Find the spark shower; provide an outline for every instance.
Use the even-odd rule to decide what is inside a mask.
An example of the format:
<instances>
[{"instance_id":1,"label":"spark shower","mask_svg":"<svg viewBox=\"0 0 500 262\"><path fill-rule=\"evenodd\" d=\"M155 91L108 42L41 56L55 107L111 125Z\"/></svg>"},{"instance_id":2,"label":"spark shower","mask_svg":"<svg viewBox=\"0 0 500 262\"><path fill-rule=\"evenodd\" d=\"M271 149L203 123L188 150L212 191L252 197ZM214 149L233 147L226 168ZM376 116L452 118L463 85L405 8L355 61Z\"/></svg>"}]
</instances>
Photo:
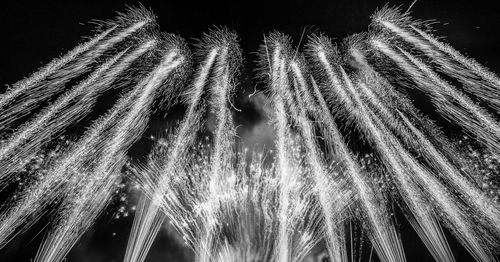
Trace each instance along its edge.
<instances>
[{"instance_id":1,"label":"spark shower","mask_svg":"<svg viewBox=\"0 0 500 262\"><path fill-rule=\"evenodd\" d=\"M243 59L236 32L218 27L204 34L193 49L181 37L160 31L154 14L143 8L132 8L112 20L99 23L94 36L10 87L0 97L0 190L8 196L0 208L0 248L6 248L11 241L37 223L43 223L42 240L33 262L60 262L104 213L122 187L136 185L141 193L127 245L123 247L123 262L143 262L163 224L168 223L175 229L179 241L191 249L196 261L306 261L318 247L331 262L366 261L401 262L406 260L397 213L406 219L436 261L456 261L449 240L459 242L476 261L495 261L500 247L500 77L434 36L428 23L412 19L408 12L386 7L375 12L367 32L350 36L338 42L323 34L310 35L304 47L293 47L291 38L276 31L264 36L258 54L254 79L266 87L259 95L265 98L274 140L266 149L242 146L233 115L235 97L239 91ZM128 151L143 135L153 113L168 113L180 104L184 109L180 121L173 121L154 143L150 153L140 161L128 157ZM106 112L95 116L95 105L116 95ZM86 126L83 130L74 130L77 125Z\"/></svg>"}]
</instances>

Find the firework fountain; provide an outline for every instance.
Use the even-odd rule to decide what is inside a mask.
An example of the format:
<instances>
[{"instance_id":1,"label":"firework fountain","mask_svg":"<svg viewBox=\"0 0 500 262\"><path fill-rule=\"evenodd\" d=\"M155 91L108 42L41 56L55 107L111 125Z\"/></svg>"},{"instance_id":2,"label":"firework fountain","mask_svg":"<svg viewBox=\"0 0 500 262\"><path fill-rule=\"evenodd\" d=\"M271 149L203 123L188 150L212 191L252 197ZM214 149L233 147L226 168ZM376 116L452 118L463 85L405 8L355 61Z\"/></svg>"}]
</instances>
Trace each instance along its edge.
<instances>
[{"instance_id":1,"label":"firework fountain","mask_svg":"<svg viewBox=\"0 0 500 262\"><path fill-rule=\"evenodd\" d=\"M404 237L399 230L396 213L401 211L436 261L456 261L448 241L456 240L478 261L495 261L500 241L500 180L497 175L485 177L478 167L486 165L493 172L500 172L500 79L483 66L432 36L426 23L414 20L397 9L383 8L374 14L368 32L349 36L338 45L325 35L311 35L304 51L293 48L291 39L280 33L265 35L257 60L259 81L268 100L267 109L276 140L268 151L241 144L234 118L234 94L239 92L240 70L243 60L236 33L225 28L217 28L202 36L192 56L186 43L178 36L160 33L153 14L143 8L130 10L111 21L101 22L94 37L15 84L0 96L0 189L7 192L16 184L13 195L4 202L0 211L0 248L8 247L10 241L45 216L51 217L34 260L42 262L62 261L79 239L98 219L114 198L121 181L131 180L141 191L123 261L143 262L163 224L170 223L193 253L195 261L305 261L316 248L324 249L331 261L345 262L376 257L383 262L405 262ZM153 112L170 110L176 103L186 108L180 121L169 125L162 138L157 139L146 161L129 160L127 152L143 135ZM117 94L116 102L103 114L92 119L93 111L101 96ZM363 247L364 238L353 238L353 224L359 224L361 235L367 237L371 251L366 258L361 250L354 252L354 246ZM72 127L90 121L90 125L75 140L59 139ZM430 114L411 98L416 94L423 95L433 109ZM442 128L443 121L468 139L459 139ZM465 154L464 144L480 154Z\"/></svg>"}]
</instances>

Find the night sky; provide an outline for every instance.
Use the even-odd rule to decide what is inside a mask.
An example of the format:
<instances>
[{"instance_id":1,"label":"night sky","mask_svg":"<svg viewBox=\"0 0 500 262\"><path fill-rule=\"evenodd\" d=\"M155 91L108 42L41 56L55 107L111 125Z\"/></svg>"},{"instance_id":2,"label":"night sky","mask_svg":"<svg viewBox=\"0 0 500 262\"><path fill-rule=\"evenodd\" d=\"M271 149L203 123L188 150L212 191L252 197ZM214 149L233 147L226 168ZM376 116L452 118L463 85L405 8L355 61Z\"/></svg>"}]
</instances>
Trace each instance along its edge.
<instances>
[{"instance_id":1,"label":"night sky","mask_svg":"<svg viewBox=\"0 0 500 262\"><path fill-rule=\"evenodd\" d=\"M81 41L81 37L92 35L93 24L87 23L94 19L109 19L114 17L117 11L125 11L127 5L136 6L140 3L153 10L162 31L178 34L192 44L207 30L219 25L227 26L238 33L245 60L242 79L242 92L251 91L253 85L255 53L262 42L264 35L276 30L290 35L297 45L302 34L322 32L338 40L350 34L366 31L370 21L370 15L377 9L387 4L392 7L401 5L404 10L414 1L347 0L265 1L188 1L100 1L40 1L31 3L20 1L3 1L0 10L0 46L0 90L26 76L45 63L71 49ZM451 45L496 72L500 72L500 6L494 1L442 1L420 0L412 8L412 17L423 20L434 19L440 23L433 25L437 35L444 36ZM68 261L82 262L91 261L122 261L133 216L117 220L104 216L91 231L86 234L68 256ZM17 238L5 249L0 251L0 262L29 261L34 257L43 235L36 230L32 230ZM181 261L189 256L163 231L154 244L147 261ZM432 257L406 222L401 221L404 247L408 261L433 261ZM259 111L251 106L240 104L246 111L240 115L240 122L250 125L262 122L264 118ZM456 242L450 241L457 261L468 261L472 259ZM145 152L147 146L139 147L135 153Z\"/></svg>"}]
</instances>

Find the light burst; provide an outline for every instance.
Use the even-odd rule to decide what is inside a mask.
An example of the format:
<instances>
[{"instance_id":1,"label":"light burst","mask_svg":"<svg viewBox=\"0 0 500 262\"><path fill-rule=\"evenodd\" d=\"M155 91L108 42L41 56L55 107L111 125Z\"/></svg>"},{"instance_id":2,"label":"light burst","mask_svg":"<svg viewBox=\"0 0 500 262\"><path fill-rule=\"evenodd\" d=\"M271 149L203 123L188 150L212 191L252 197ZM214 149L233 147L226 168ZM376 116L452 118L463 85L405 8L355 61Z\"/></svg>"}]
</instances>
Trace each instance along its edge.
<instances>
[{"instance_id":1,"label":"light burst","mask_svg":"<svg viewBox=\"0 0 500 262\"><path fill-rule=\"evenodd\" d=\"M432 35L425 24L394 8L383 8L374 14L368 32L347 37L338 45L325 35L311 35L304 51L293 47L290 38L278 32L266 35L257 54L258 82L263 85L275 142L266 150L242 144L235 122L235 95L239 90L243 57L236 33L225 28L217 28L202 36L193 55L184 40L175 35L160 33L153 14L144 8L131 9L110 21L100 22L96 35L13 86L0 96L0 188L4 190L16 182L21 181L14 195L3 203L0 215L0 248L5 248L11 240L48 213L51 219L34 260L40 262L62 261L79 239L95 222L113 199L125 175L139 185L141 195L124 255L124 262L143 262L164 222L170 223L193 252L195 261L305 261L316 248L324 249L331 261L342 262L376 258L385 262L406 262L402 236L395 214L401 211L437 262L455 262L447 230L478 261L495 261L500 239L499 171L500 143L500 80L495 74ZM186 109L179 123L171 123L145 161L128 159L127 152L143 135L154 112L170 110L177 103ZM73 126L86 121L100 97L114 93L118 98L107 112L95 118L74 141L61 137ZM411 98L415 92L422 93L435 109L430 116ZM441 126L440 120L455 127L461 136L449 135ZM365 242L368 238L369 256L361 250ZM361 237L356 238L353 225L357 224Z\"/></svg>"}]
</instances>

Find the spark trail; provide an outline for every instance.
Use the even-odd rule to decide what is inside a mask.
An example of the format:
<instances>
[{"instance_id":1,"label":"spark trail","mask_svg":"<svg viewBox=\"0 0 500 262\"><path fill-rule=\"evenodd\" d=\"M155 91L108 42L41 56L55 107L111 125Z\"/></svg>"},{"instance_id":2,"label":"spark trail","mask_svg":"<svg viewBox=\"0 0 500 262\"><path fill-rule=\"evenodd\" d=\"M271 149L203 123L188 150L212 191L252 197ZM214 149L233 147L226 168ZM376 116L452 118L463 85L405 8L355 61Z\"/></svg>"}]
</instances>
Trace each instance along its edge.
<instances>
[{"instance_id":1,"label":"spark trail","mask_svg":"<svg viewBox=\"0 0 500 262\"><path fill-rule=\"evenodd\" d=\"M473 232L471 224L467 220L465 215L459 212L460 208L455 205L459 204L448 197L449 195L440 183L422 167L404 150L397 140L381 123L380 119L367 109L358 94L345 71L340 66L340 70L347 90L355 100L356 105L360 107L358 113L362 120L356 122L364 125L368 135L373 137L376 146L391 168L395 170L395 177L400 184L398 189L408 191L402 196L418 196L420 194L407 173L402 171L406 169L410 171L414 177L418 178L417 183L424 184L429 192L436 192L432 195L437 197L435 200L446 213L446 217L453 227L458 228L455 232L472 254L479 260L486 261L491 258L487 251L483 249L480 243L479 236ZM416 199L407 199L406 202L417 219L418 224L425 225L425 220L418 219L423 217L432 218L426 221L435 221L432 216L427 214L428 210L422 210L421 201L425 199L421 196ZM433 245L441 244L436 249L437 254L446 254L447 246L441 233L439 226L430 224L424 231L426 237L433 236L437 241ZM396 159L400 157L401 157L405 166L398 166L400 165Z\"/></svg>"},{"instance_id":2,"label":"spark trail","mask_svg":"<svg viewBox=\"0 0 500 262\"><path fill-rule=\"evenodd\" d=\"M320 45L313 45L313 52L311 55L315 56L316 61L319 65L320 70L325 70L328 77L325 81L327 84L325 90L327 94L333 91L335 96L345 105L349 105L351 107L346 107L345 111L352 113L359 112L360 109L358 109L352 105L356 104L359 108L359 101L352 102L349 97L354 95L343 90L340 80L330 64L327 58L325 51L331 54L335 54L335 51L330 49L331 45L328 44L328 40L323 40L318 43ZM376 237L373 242L377 251L383 255L386 251L389 255L390 252L398 249L384 247L384 243L387 247L387 245L398 243L398 239L395 233L387 235L392 237L395 240L389 239L377 246ZM326 137L334 135L340 138L340 135L335 135L336 132L332 130L327 130L332 132L332 134L325 134ZM360 114L360 119L355 121L357 122L368 123ZM391 259L387 254L384 259ZM331 122L330 127L334 124L331 120L327 122ZM341 144L337 143L340 148L342 148ZM392 258L399 256L397 253ZM344 84L348 86L348 83ZM322 96L318 94L320 98ZM386 248L385 252L383 248Z\"/></svg>"},{"instance_id":3,"label":"spark trail","mask_svg":"<svg viewBox=\"0 0 500 262\"><path fill-rule=\"evenodd\" d=\"M307 151L309 152L307 159L314 177L321 204L325 218L327 242L328 243L330 259L333 261L347 261L347 253L344 238L343 224L338 222L343 220L341 215L348 205L352 198L350 190L346 190L339 185L338 181L331 182L333 174L329 174L323 160L320 159L319 149L314 141L313 128L309 120L307 119L304 111L309 109L301 99L300 92L306 91L306 82L297 62L293 60L291 67L298 86L295 89L297 99L298 113L295 113L296 122L300 125L300 129L305 141ZM338 195L336 200L329 191L334 191Z\"/></svg>"},{"instance_id":4,"label":"spark trail","mask_svg":"<svg viewBox=\"0 0 500 262\"><path fill-rule=\"evenodd\" d=\"M411 18L406 14L401 14L399 10L389 9L382 9L372 16L373 24L380 25L387 30L397 35L405 41L412 44L424 53L433 63L437 67L439 71L456 79L462 83L467 92L469 92L486 102L498 112L500 112L500 79L493 73L472 59L466 57L453 48L449 45L441 42L431 35L423 30L419 29L420 24L411 21Z\"/></svg>"},{"instance_id":5,"label":"spark trail","mask_svg":"<svg viewBox=\"0 0 500 262\"><path fill-rule=\"evenodd\" d=\"M42 177L40 183L36 183L22 191L14 202L14 206L0 215L0 246L7 244L8 240L15 230L29 218L31 224L36 218L33 214L40 214L45 207L47 203L51 203L57 196L60 192L60 185L64 180L63 176L68 168L74 164L93 147L97 147L96 143L104 127L109 125L130 101L134 95L134 91L130 95L126 96L125 100L117 103L118 106L113 109L109 115L101 120L92 130L82 137L78 144L72 147L67 154L52 167L48 171L46 175ZM133 52L125 57L116 67L116 72L120 72L129 67L130 64L154 46L156 41L151 39L143 44ZM91 101L84 99L83 102L88 106L92 105Z\"/></svg>"},{"instance_id":6,"label":"spark trail","mask_svg":"<svg viewBox=\"0 0 500 262\"><path fill-rule=\"evenodd\" d=\"M166 39L173 50L167 50L165 55L161 62L147 78L138 84L142 91L120 121L112 128L112 132L105 134L109 139L105 140L103 150L98 154L102 157L96 161L95 168L87 174L91 176L89 181L84 181L78 191L76 201L68 204L72 207L63 213L58 225L48 235L38 252L35 261L61 261L80 236L87 230L111 198L114 185L119 178L120 170L125 160L127 150L139 137L145 129L151 108L150 108L160 87L167 77L183 63L185 58L178 46L177 39ZM83 176L88 171L84 170Z\"/></svg>"},{"instance_id":7,"label":"spark trail","mask_svg":"<svg viewBox=\"0 0 500 262\"><path fill-rule=\"evenodd\" d=\"M217 202L233 185L228 177L232 168L231 164L234 158L233 147L233 141L235 137L234 128L231 112L227 104L231 102L231 94L234 89L233 83L235 82L234 76L237 74L241 60L239 48L236 42L237 34L226 32L219 32L210 36L212 39L207 41L217 43L220 51L214 70L215 75L211 87L210 85L211 97L209 103L213 109L216 120L213 141L213 147L211 155L211 161L208 199L215 202L212 208L207 211L207 220L200 245L200 249L197 255L199 256L198 261L210 261L217 251L213 246L217 241L215 236L220 230L215 223L210 221L215 219L220 211Z\"/></svg>"},{"instance_id":8,"label":"spark trail","mask_svg":"<svg viewBox=\"0 0 500 262\"><path fill-rule=\"evenodd\" d=\"M201 97L208 78L219 51L219 48L213 48L207 54L206 60L200 68L192 87L188 92L189 96L186 100L188 107L185 118L181 122L172 144L169 148L168 158L161 163L161 176L157 186L150 186L149 191L145 194L152 199L142 201L138 209L143 212L137 212L134 219L134 225L131 236L130 236L124 261L144 261L151 244L151 239L154 239L160 228L161 224L165 218L160 208L164 207L167 211L169 203L163 200L163 195L168 188L168 179L173 171L180 163L184 159L186 151L195 141L196 134L200 127L200 123L203 112ZM167 212L167 215L173 216ZM144 221L142 223L135 221Z\"/></svg>"},{"instance_id":9,"label":"spark trail","mask_svg":"<svg viewBox=\"0 0 500 262\"><path fill-rule=\"evenodd\" d=\"M287 112L293 114L293 119L298 120L299 112L289 88L291 82L288 75L290 68L290 52L288 39L284 36L279 34L273 34L265 38L265 43L260 53L263 72L269 70L268 83L272 98L274 111L276 135L276 172L279 188L277 195L279 202L276 216L280 219L276 234L275 261L301 261L303 254L309 252L318 241L311 229L315 227L316 219L302 221L301 214L304 209L309 211L316 210L318 218L327 223L327 228L321 229L326 235L335 237L326 241L329 246L329 252L337 256L342 254L341 240L338 235L343 232L335 223L341 220L334 217L348 206L349 192L342 191L340 187L336 185L331 176L333 172L326 170L318 155L309 156L304 159L308 164L303 167L303 163L298 163L292 151L302 148L302 143L298 144L294 141L293 134ZM306 140L304 148L318 149L311 139L310 126L301 125L302 132ZM312 196L317 207L302 207L299 203ZM329 186L334 191L339 188L338 195L334 196L324 189ZM301 173L304 168L314 176L304 178ZM297 232L290 232L290 227L297 228ZM311 187L312 192L302 191ZM302 241L295 241L298 237Z\"/></svg>"},{"instance_id":10,"label":"spark trail","mask_svg":"<svg viewBox=\"0 0 500 262\"><path fill-rule=\"evenodd\" d=\"M276 94L273 99L273 105L275 112L276 124L276 149L277 173L280 186L279 193L279 207L278 211L279 223L278 235L276 241L277 250L276 261L281 262L290 261L292 249L290 245L291 240L289 234L288 228L292 225L289 214L292 209L289 197L292 193L292 186L297 179L293 171L288 154L290 146L289 141L290 137L286 115L284 102L280 95ZM276 46L273 53L271 67L272 65L271 76L272 90L279 90L288 86L287 80L282 72L286 70L284 60L281 56L281 46Z\"/></svg>"},{"instance_id":11,"label":"spark trail","mask_svg":"<svg viewBox=\"0 0 500 262\"><path fill-rule=\"evenodd\" d=\"M435 257L440 261L453 261L453 257L449 249L446 239L443 235L439 225L434 217L422 203L425 202L424 197L417 187L413 184L409 178L406 168L400 164L396 153L392 150L391 145L384 135L390 136L384 129L380 130L381 127L370 117L370 112L368 112L357 95L353 85L344 70L340 68L343 79L345 85L356 100L356 104L360 107L359 111L354 111L360 119L357 123L367 123L362 128L368 133L367 135L372 139L374 144L377 148L379 153L388 167L389 171L393 172L399 184L398 189L402 191L401 194L405 202L410 209L413 217L409 218L410 222L414 221L417 223L412 223L419 235L424 241Z\"/></svg>"},{"instance_id":12,"label":"spark trail","mask_svg":"<svg viewBox=\"0 0 500 262\"><path fill-rule=\"evenodd\" d=\"M280 89L272 90L276 96L280 96L282 100L291 112L292 117L299 126L301 132L304 139L305 146L309 153L306 158L313 174L316 189L326 224L326 232L330 256L334 261L342 261L333 258L345 257L345 246L341 240L343 237L343 228L337 224L341 219L339 215L344 210L347 205L348 200L343 198L349 198L349 192L346 192L329 177L333 175L328 171L320 157L319 151L314 142L311 125L305 117L304 112L299 109L304 106L299 102L298 104L290 98L293 97L289 90L292 86L285 86L273 83L270 86ZM280 52L284 58L282 58L285 63L286 68L291 68L294 75L294 80L302 87L306 84L296 62L291 62L286 50ZM285 41L284 43L279 42L272 44L277 48L290 45ZM332 195L328 193L328 190L338 191L338 195L335 200ZM288 78L285 70L278 72L280 78ZM270 64L268 68L273 68Z\"/></svg>"},{"instance_id":13,"label":"spark trail","mask_svg":"<svg viewBox=\"0 0 500 262\"><path fill-rule=\"evenodd\" d=\"M407 72L417 84L417 87L426 93L430 94L433 102L439 112L446 118L464 128L472 136L476 136L482 141L484 145L491 149L493 154L499 154L500 150L500 127L497 121L495 120L483 109L470 100L467 96L461 93L438 76L426 65L422 61L403 50L399 49L405 57L399 54L386 44L379 40L375 39L370 42L375 48L390 57L399 66Z\"/></svg>"},{"instance_id":14,"label":"spark trail","mask_svg":"<svg viewBox=\"0 0 500 262\"><path fill-rule=\"evenodd\" d=\"M369 88L381 90L381 86L383 81L380 77L366 61L358 50L354 50L353 55L364 70L362 76L368 77L367 82L359 84L360 91L380 114L382 120L407 143L409 147L418 152L425 158L427 163L438 171L437 174L450 184L454 185L455 190L463 195L466 202L470 202L478 212L481 212L483 217L489 221L494 231L499 232L500 219L500 210L490 199L465 177L470 177L470 174L463 174L448 160L446 156L442 153L427 139L425 134L416 128L402 112L397 109L389 108ZM460 155L453 150L446 154ZM419 112L414 108L410 108L415 112Z\"/></svg>"},{"instance_id":15,"label":"spark trail","mask_svg":"<svg viewBox=\"0 0 500 262\"><path fill-rule=\"evenodd\" d=\"M16 103L6 108L0 118L0 130L8 128L12 128L13 122L22 117L31 113L34 108L40 103L61 91L70 80L84 74L90 70L92 65L95 61L103 56L103 53L109 50L135 33L153 21L153 17L146 11L141 9L135 10L131 9L126 13L121 15L115 20L124 20L129 22L128 26L123 22L108 22L108 29L83 45L71 51L66 55L59 59L55 60L25 80L16 83L12 89L0 97L0 109L2 109L15 99ZM109 39L104 39L114 31L118 31L116 35L112 35ZM137 21L130 24L133 20Z\"/></svg>"},{"instance_id":16,"label":"spark trail","mask_svg":"<svg viewBox=\"0 0 500 262\"><path fill-rule=\"evenodd\" d=\"M16 97L27 90L31 87L37 84L74 59L91 48L97 43L103 39L111 32L116 28L111 28L106 30L92 38L91 40L78 46L66 54L62 57L54 60L49 63L39 70L28 77L14 84L12 88L2 95L0 101L0 108L2 108Z\"/></svg>"},{"instance_id":17,"label":"spark trail","mask_svg":"<svg viewBox=\"0 0 500 262\"><path fill-rule=\"evenodd\" d=\"M122 51L102 65L90 76L84 81L66 93L52 104L45 109L31 120L19 128L20 129L0 145L0 164L2 167L2 171L0 175L0 181L4 181L10 175L18 169L23 167L26 163L43 145L50 138L56 135L68 125L71 123L64 118L59 119L58 114L70 104L74 100L85 95L97 82L103 75L126 51ZM57 124L50 129L44 129L52 121ZM77 113L82 108L76 107Z\"/></svg>"},{"instance_id":18,"label":"spark trail","mask_svg":"<svg viewBox=\"0 0 500 262\"><path fill-rule=\"evenodd\" d=\"M314 141L313 128L310 122L306 117L304 111L309 109L301 100L299 92L303 92L306 88L306 82L297 62L293 61L291 65L297 83L301 91L296 87L296 95L298 101L297 105L300 109L296 120L300 125L300 129L304 138L307 150L309 153L307 158L315 179L317 189L325 217L327 240L329 244L329 252L331 261L347 261L347 253L345 243L343 240L344 231L341 223L337 223L342 220L341 214L346 204L350 199L343 199L342 195L347 195L347 198L351 198L350 192L344 192L344 189L334 183L340 184L337 182L331 182L332 179L327 177L327 171L324 165L320 159L320 154L317 146ZM339 196L337 200L332 200L332 194L327 193L329 190L338 192ZM339 210L331 210L334 208Z\"/></svg>"},{"instance_id":19,"label":"spark trail","mask_svg":"<svg viewBox=\"0 0 500 262\"><path fill-rule=\"evenodd\" d=\"M375 194L369 186L360 175L360 171L353 163L339 133L336 129L333 120L325 119L321 119L329 121L326 127L331 134L327 134L326 137L331 136L333 145L339 149L333 149L340 153L341 159L345 161L351 178L360 196L364 212L366 212L371 228L369 230L372 235L372 242L379 255L383 261L405 261L404 253L401 242L389 217L387 217L387 213L378 202L382 201L374 198ZM339 93L344 101L350 101L348 97L348 92L341 92L341 82L327 58L324 47L320 45L312 48L316 50L315 58L327 72L329 85L330 88ZM348 103L359 106L358 101ZM360 110L355 108L347 108L347 110ZM334 53L334 51L328 50L329 51Z\"/></svg>"},{"instance_id":20,"label":"spark trail","mask_svg":"<svg viewBox=\"0 0 500 262\"><path fill-rule=\"evenodd\" d=\"M419 176L424 173L428 176L419 181L432 181L431 183L427 183L427 186L432 186L433 192L440 192L435 195L449 195L444 188L440 186L440 182L434 178L431 178L432 175L422 167L418 165L412 157L406 152L395 138L391 138L391 134L385 136L392 139L394 144L397 148L396 153L403 155L406 161L409 161L411 170ZM414 129L409 132L400 131L400 135L404 137L406 141L411 141L414 137L408 137L413 131L413 135L417 136L418 142L414 143L413 147L426 151L426 153L431 155L426 157L441 157L442 163L435 163L435 159L430 160L437 165L442 165L448 163L443 157L439 155L428 141L422 141L421 133ZM470 236L471 229L471 225L466 225L460 221L451 222L459 224L463 231L462 234L468 235L471 237L470 241L466 240L464 241L466 246L470 245L475 247L470 248L471 252L477 256L475 257L485 257L483 250L477 242L477 236ZM394 129L402 131L402 127L396 128L394 126L399 120L389 114L382 114L382 118L385 118L386 125L390 126ZM433 251L433 255L442 259L452 259L451 253L445 244L445 248L440 251L436 250ZM431 237L425 236L430 234L416 228L417 232L431 251L433 249L432 245L434 245ZM387 112L387 109L382 107L379 101L374 101L376 98L372 96L370 98L372 103L381 111ZM449 201L451 200L440 198L440 204L444 207L448 207L454 203ZM359 83L359 90L367 94L368 89L364 83ZM445 172L451 170L443 170L443 166L440 166L439 171L449 175L451 174ZM449 217L465 217L464 215L455 213ZM409 218L410 222L415 223L422 223ZM446 211L453 213L453 208L449 209ZM435 236L443 240L445 239L439 236ZM436 228L436 232L438 232L439 228ZM439 253L445 251L445 254ZM456 176L459 174L452 174ZM433 150L430 153L429 150ZM417 217L416 220L420 220ZM387 130L385 130L386 135Z\"/></svg>"},{"instance_id":21,"label":"spark trail","mask_svg":"<svg viewBox=\"0 0 500 262\"><path fill-rule=\"evenodd\" d=\"M310 106L309 110L315 119L320 123L323 136L335 158L340 160L340 162L344 167L348 176L352 178L354 183L358 189L364 209L367 213L373 227L372 237L372 241L378 250L385 250L386 254L390 250L398 250L390 246L383 246L388 244L380 232L387 231L386 235L396 239L388 240L397 245L400 240L398 240L394 227L387 216L383 214L386 210L380 205L381 200L374 197L369 197L369 195L376 196L375 192L369 186L360 175L362 174L361 170L345 143L331 115L324 112L329 112L329 109L314 79L311 79L311 85L313 90L309 91L303 88L302 93L307 102L306 104ZM310 93L311 91L318 102L316 106ZM324 64L326 61L326 57L320 54L319 56ZM334 85L339 84L338 79L332 78ZM316 41L321 42L326 40L317 39ZM311 46L312 51L318 47ZM399 255L392 255L395 259Z\"/></svg>"},{"instance_id":22,"label":"spark trail","mask_svg":"<svg viewBox=\"0 0 500 262\"><path fill-rule=\"evenodd\" d=\"M368 32L347 37L338 49L326 36L311 37L305 51L292 50L291 39L279 33L267 35L258 53L257 65L268 96L258 94L259 98L271 102L260 111L270 119L273 130L263 135L273 139L274 148L260 152L248 145L247 135L257 130L236 132L241 115L230 108L238 101L236 86L246 87L246 81L239 75L243 59L236 33L225 29L217 29L203 35L196 48L199 65L193 71L188 47L179 37L159 33L155 15L143 8L129 10L110 21L99 22L96 35L16 84L0 97L0 190L7 195L12 188L16 193L2 204L0 212L0 248L5 248L12 239L44 218L50 219L45 237L34 258L36 262L61 262L81 236L91 228L121 188L125 163L135 163L127 166L141 193L124 258L124 262L143 262L166 219L177 232L176 241L194 251L192 261L250 261L303 262L319 250L335 262L362 261L366 239L379 260L387 262L402 262L406 260L395 212L401 211L436 261L455 262L442 226L478 261L494 261L500 239L499 171L500 133L500 80L495 74L424 30L428 26L395 9L384 8L374 14ZM153 111L170 117L170 106L182 100L186 109L181 121L157 141L145 163L126 155L145 131ZM90 117L95 120L73 142L60 138ZM108 95L119 96L107 112L99 116L100 99ZM439 116L418 105L414 97L429 99ZM440 128L451 125L458 128L449 133ZM473 139L455 141L465 134Z\"/></svg>"}]
</instances>

